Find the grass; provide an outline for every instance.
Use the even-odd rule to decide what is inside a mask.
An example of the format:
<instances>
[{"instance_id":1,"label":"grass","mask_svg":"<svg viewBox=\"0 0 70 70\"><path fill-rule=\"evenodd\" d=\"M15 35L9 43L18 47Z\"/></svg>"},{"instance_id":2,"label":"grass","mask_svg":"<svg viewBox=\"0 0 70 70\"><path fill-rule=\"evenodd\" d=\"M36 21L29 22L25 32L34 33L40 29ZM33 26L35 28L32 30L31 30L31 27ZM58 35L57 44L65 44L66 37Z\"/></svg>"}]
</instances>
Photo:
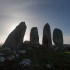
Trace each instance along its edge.
<instances>
[{"instance_id":1,"label":"grass","mask_svg":"<svg viewBox=\"0 0 70 70\"><path fill-rule=\"evenodd\" d=\"M62 69L60 70L66 69L64 70L69 69L70 69L70 52L67 52L63 51L65 52L61 51L47 51L47 49L45 48L38 48L40 49L36 48L38 49L34 48L30 48L32 49L27 50L29 49L25 50L28 52L25 54L20 56L20 59L31 59L32 63L34 66L38 64L39 65L40 65L39 69L44 69L47 64L51 64L52 65L52 69L56 69L54 70L59 69L57 70Z\"/></svg>"},{"instance_id":2,"label":"grass","mask_svg":"<svg viewBox=\"0 0 70 70\"><path fill-rule=\"evenodd\" d=\"M32 61L32 65L31 66L32 70L49 70L46 66L48 64L52 65L51 66L50 70L66 70L70 70L70 52L65 51L67 52L63 51L48 51L46 47L35 48L31 47L30 49L26 48L26 53L24 54L18 54L21 56L19 58L15 60L14 65L13 63L11 67L14 67L15 69L16 70L15 66L16 67L17 67L20 61L21 63L22 59L30 59ZM14 69L13 68L13 70L14 70Z\"/></svg>"}]
</instances>

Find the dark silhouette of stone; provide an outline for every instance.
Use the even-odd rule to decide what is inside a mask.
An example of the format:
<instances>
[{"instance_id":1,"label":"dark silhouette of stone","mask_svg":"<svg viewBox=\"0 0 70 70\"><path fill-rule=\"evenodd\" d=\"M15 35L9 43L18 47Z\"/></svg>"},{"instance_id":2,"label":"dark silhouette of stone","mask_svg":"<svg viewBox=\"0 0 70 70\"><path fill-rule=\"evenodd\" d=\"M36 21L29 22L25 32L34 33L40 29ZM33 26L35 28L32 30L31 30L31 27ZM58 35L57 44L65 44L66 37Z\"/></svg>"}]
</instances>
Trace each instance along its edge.
<instances>
[{"instance_id":1,"label":"dark silhouette of stone","mask_svg":"<svg viewBox=\"0 0 70 70\"><path fill-rule=\"evenodd\" d=\"M6 40L3 46L4 47L8 47L13 48L13 49L18 47L23 43L23 39L25 34L26 29L26 25L25 22L21 22L9 35Z\"/></svg>"},{"instance_id":2,"label":"dark silhouette of stone","mask_svg":"<svg viewBox=\"0 0 70 70\"><path fill-rule=\"evenodd\" d=\"M46 46L51 47L52 46L51 33L50 26L47 22L47 24L45 24L43 31L43 35L42 44Z\"/></svg>"},{"instance_id":3,"label":"dark silhouette of stone","mask_svg":"<svg viewBox=\"0 0 70 70\"><path fill-rule=\"evenodd\" d=\"M33 44L39 44L39 38L38 31L37 27L33 27L31 30L30 35L30 42Z\"/></svg>"},{"instance_id":4,"label":"dark silhouette of stone","mask_svg":"<svg viewBox=\"0 0 70 70\"><path fill-rule=\"evenodd\" d=\"M63 34L61 30L57 28L55 28L53 32L53 41L58 48L59 46L59 49L63 49Z\"/></svg>"},{"instance_id":5,"label":"dark silhouette of stone","mask_svg":"<svg viewBox=\"0 0 70 70\"><path fill-rule=\"evenodd\" d=\"M30 41L24 41L24 43L23 43L25 47L31 47L31 45Z\"/></svg>"},{"instance_id":6,"label":"dark silhouette of stone","mask_svg":"<svg viewBox=\"0 0 70 70\"><path fill-rule=\"evenodd\" d=\"M30 41L26 40L25 42L24 40L24 44L28 45L31 44Z\"/></svg>"}]
</instances>

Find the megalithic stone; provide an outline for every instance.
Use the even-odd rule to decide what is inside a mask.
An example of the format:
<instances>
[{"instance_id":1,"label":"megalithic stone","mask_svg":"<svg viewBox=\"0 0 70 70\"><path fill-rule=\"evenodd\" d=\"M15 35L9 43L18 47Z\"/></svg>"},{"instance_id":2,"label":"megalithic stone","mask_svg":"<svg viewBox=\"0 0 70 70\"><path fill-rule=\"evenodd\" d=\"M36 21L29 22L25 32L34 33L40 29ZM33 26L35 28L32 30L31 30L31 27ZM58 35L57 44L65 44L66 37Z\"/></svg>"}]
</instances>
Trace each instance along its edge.
<instances>
[{"instance_id":1,"label":"megalithic stone","mask_svg":"<svg viewBox=\"0 0 70 70\"><path fill-rule=\"evenodd\" d=\"M20 46L23 42L23 40L26 30L27 26L26 26L25 22L21 22L9 35L6 40L3 46L4 47L8 47L13 48L17 47L16 48Z\"/></svg>"},{"instance_id":2,"label":"megalithic stone","mask_svg":"<svg viewBox=\"0 0 70 70\"><path fill-rule=\"evenodd\" d=\"M52 46L51 33L50 25L48 24L49 23L45 24L43 31L43 33L42 44L46 46L51 47Z\"/></svg>"},{"instance_id":3,"label":"megalithic stone","mask_svg":"<svg viewBox=\"0 0 70 70\"><path fill-rule=\"evenodd\" d=\"M63 49L63 34L61 30L57 28L55 28L53 32L53 41L55 44L55 45L61 49Z\"/></svg>"},{"instance_id":4,"label":"megalithic stone","mask_svg":"<svg viewBox=\"0 0 70 70\"><path fill-rule=\"evenodd\" d=\"M39 44L39 38L38 31L37 27L33 27L31 30L30 35L30 42L33 44Z\"/></svg>"}]
</instances>

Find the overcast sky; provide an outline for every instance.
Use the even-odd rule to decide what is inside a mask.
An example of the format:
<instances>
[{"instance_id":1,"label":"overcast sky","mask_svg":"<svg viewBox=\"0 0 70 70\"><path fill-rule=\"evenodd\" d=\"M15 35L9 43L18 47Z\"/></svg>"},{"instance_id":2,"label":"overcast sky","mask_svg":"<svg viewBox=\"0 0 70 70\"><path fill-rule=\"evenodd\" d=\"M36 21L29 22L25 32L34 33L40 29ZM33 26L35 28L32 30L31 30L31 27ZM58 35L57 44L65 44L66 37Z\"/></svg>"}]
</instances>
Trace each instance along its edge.
<instances>
[{"instance_id":1,"label":"overcast sky","mask_svg":"<svg viewBox=\"0 0 70 70\"><path fill-rule=\"evenodd\" d=\"M40 44L41 42L43 29L44 25L48 22L49 23L51 28L51 31L52 33L54 28L59 28L63 31L64 39L64 43L70 44L70 40L69 42L70 38L70 0L0 0L0 43L4 43L5 40L9 34L21 21L25 21L27 26L27 30L25 36L25 40L29 40L29 37L30 31L33 26L37 26L38 28L38 30L40 38Z\"/></svg>"}]
</instances>

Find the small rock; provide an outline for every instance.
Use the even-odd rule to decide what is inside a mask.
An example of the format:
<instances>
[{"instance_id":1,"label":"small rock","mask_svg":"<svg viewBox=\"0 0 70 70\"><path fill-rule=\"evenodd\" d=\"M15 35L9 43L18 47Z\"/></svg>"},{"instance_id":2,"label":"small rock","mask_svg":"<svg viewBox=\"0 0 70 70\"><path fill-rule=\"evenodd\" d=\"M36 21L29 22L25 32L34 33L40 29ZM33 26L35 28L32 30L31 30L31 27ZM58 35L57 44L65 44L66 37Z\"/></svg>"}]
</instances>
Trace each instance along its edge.
<instances>
[{"instance_id":1,"label":"small rock","mask_svg":"<svg viewBox=\"0 0 70 70\"><path fill-rule=\"evenodd\" d=\"M11 56L7 57L7 60L11 60L10 61L14 59L10 58L12 57Z\"/></svg>"},{"instance_id":2,"label":"small rock","mask_svg":"<svg viewBox=\"0 0 70 70\"><path fill-rule=\"evenodd\" d=\"M19 50L18 53L21 54L25 54L26 52L26 50Z\"/></svg>"},{"instance_id":3,"label":"small rock","mask_svg":"<svg viewBox=\"0 0 70 70\"><path fill-rule=\"evenodd\" d=\"M19 54L15 54L16 58L19 58Z\"/></svg>"},{"instance_id":4,"label":"small rock","mask_svg":"<svg viewBox=\"0 0 70 70\"><path fill-rule=\"evenodd\" d=\"M11 55L12 59L16 60L15 59L15 56L13 55Z\"/></svg>"},{"instance_id":5,"label":"small rock","mask_svg":"<svg viewBox=\"0 0 70 70\"><path fill-rule=\"evenodd\" d=\"M50 69L52 67L51 64L47 64L46 67Z\"/></svg>"},{"instance_id":6,"label":"small rock","mask_svg":"<svg viewBox=\"0 0 70 70\"><path fill-rule=\"evenodd\" d=\"M6 60L5 57L0 56L0 62L4 62Z\"/></svg>"},{"instance_id":7,"label":"small rock","mask_svg":"<svg viewBox=\"0 0 70 70\"><path fill-rule=\"evenodd\" d=\"M6 58L9 60L15 60L16 57L14 55L12 55Z\"/></svg>"},{"instance_id":8,"label":"small rock","mask_svg":"<svg viewBox=\"0 0 70 70\"><path fill-rule=\"evenodd\" d=\"M23 59L20 63L20 65L28 66L31 65L31 60L29 59Z\"/></svg>"}]
</instances>

